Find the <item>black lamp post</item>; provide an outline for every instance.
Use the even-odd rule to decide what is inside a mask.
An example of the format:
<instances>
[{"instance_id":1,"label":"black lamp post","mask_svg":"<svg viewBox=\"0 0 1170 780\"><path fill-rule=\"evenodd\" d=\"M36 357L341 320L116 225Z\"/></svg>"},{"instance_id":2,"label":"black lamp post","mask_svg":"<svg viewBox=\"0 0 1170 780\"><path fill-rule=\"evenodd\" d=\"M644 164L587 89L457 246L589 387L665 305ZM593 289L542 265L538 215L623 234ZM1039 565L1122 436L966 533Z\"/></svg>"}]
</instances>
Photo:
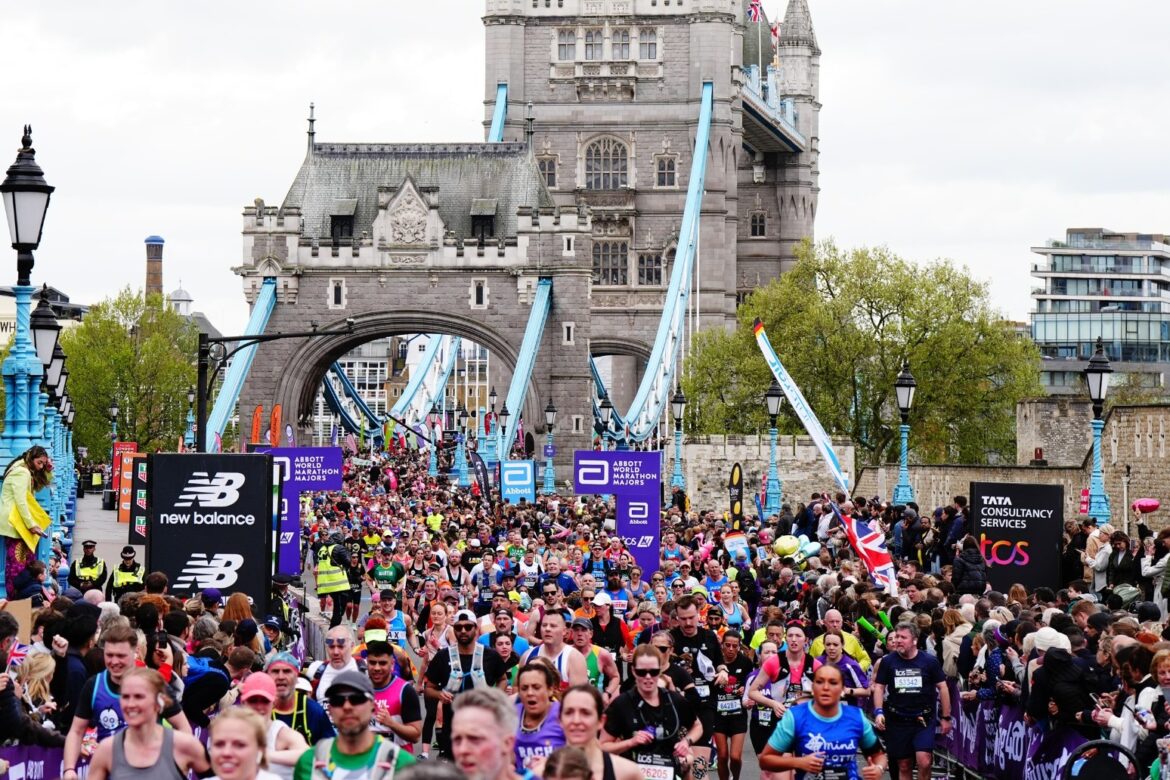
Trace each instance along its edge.
<instances>
[{"instance_id":1,"label":"black lamp post","mask_svg":"<svg viewBox=\"0 0 1170 780\"><path fill-rule=\"evenodd\" d=\"M1092 421L1093 447L1093 468L1091 473L1090 488L1089 516L1101 523L1108 523L1112 514L1109 498L1105 491L1101 453L1101 440L1104 426L1103 413L1103 406L1109 387L1110 375L1113 371L1105 354L1102 337L1097 337L1094 352L1083 371L1092 405L1094 417Z\"/></svg>"},{"instance_id":2,"label":"black lamp post","mask_svg":"<svg viewBox=\"0 0 1170 780\"><path fill-rule=\"evenodd\" d=\"M543 485L543 492L547 494L556 493L555 482L554 457L555 450L553 436L557 415L557 410L551 397L544 411L547 438L545 456L545 467Z\"/></svg>"}]
</instances>

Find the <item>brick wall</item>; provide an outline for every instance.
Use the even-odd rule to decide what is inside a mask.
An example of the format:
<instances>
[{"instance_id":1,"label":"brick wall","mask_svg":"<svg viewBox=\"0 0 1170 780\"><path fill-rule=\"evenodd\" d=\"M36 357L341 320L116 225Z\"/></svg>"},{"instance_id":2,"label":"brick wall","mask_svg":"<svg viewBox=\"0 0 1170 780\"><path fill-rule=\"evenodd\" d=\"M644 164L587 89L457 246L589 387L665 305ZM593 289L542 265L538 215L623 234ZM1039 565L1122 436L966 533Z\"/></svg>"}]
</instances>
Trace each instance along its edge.
<instances>
[{"instance_id":1,"label":"brick wall","mask_svg":"<svg viewBox=\"0 0 1170 780\"><path fill-rule=\"evenodd\" d=\"M1029 465L1037 448L1043 450L1043 459L1051 466L1075 466L1081 463L1091 443L1092 406L1088 398L1046 397L1020 401L1016 408L1017 450L1017 465Z\"/></svg>"}]
</instances>

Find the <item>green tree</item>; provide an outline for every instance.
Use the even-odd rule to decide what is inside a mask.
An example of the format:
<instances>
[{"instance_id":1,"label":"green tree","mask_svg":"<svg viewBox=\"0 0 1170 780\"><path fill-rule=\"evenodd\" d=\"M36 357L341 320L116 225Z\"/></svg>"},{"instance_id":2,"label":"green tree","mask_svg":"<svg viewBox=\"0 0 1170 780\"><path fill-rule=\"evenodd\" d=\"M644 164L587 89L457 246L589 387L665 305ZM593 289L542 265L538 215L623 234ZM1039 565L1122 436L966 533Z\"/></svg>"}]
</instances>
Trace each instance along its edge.
<instances>
[{"instance_id":1,"label":"green tree","mask_svg":"<svg viewBox=\"0 0 1170 780\"><path fill-rule=\"evenodd\" d=\"M118 401L118 435L121 440L137 441L140 451L174 450L186 427L187 390L196 380L195 358L198 334L195 325L166 306L163 297L124 289L115 297L93 305L80 324L63 332L61 338L70 374L67 388L76 408L74 445L88 447L93 460L107 458L111 442L108 411L111 401Z\"/></svg>"},{"instance_id":2,"label":"green tree","mask_svg":"<svg viewBox=\"0 0 1170 780\"><path fill-rule=\"evenodd\" d=\"M750 295L738 313L738 325L732 333L719 329L699 332L684 368L683 386L688 398L688 429L703 433L752 433L766 429L768 422L763 396L772 378L751 333L754 318L762 319L773 346L828 432L849 437L857 444L858 467L897 459L899 417L893 383L906 358L919 385L911 416L911 447L916 461L981 463L998 458L1014 460L1015 402L1040 393L1038 352L1032 342L1017 335L990 306L987 286L947 261L913 265L883 248L840 249L830 242L813 245L807 242L798 249L795 268ZM804 433L786 402L780 426L784 432Z\"/></svg>"}]
</instances>

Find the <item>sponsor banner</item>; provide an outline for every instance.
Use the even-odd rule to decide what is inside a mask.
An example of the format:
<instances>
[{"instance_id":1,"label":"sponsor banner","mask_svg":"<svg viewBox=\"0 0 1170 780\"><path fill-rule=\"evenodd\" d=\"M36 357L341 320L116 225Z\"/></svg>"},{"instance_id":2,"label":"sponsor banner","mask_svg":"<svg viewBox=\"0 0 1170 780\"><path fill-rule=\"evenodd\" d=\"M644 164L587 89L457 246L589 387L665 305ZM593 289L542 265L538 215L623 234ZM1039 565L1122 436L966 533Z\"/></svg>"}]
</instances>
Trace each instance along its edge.
<instances>
[{"instance_id":1,"label":"sponsor banner","mask_svg":"<svg viewBox=\"0 0 1170 780\"><path fill-rule=\"evenodd\" d=\"M257 405L253 411L250 433L249 442L255 444L262 443L260 438L262 421L263 409L263 405Z\"/></svg>"},{"instance_id":2,"label":"sponsor banner","mask_svg":"<svg viewBox=\"0 0 1170 780\"><path fill-rule=\"evenodd\" d=\"M277 572L293 576L300 575L300 551L301 543L300 496L301 492L336 490L342 489L342 470L343 454L340 448L329 447L275 448L257 447L257 452L270 454L280 473L279 512L277 548Z\"/></svg>"},{"instance_id":3,"label":"sponsor banner","mask_svg":"<svg viewBox=\"0 0 1170 780\"><path fill-rule=\"evenodd\" d=\"M1021 583L1030 591L1042 586L1060 588L1060 546L1063 530L1063 486L1057 485L971 482L970 490L971 529L989 566L989 579L995 590L1005 592L1015 583Z\"/></svg>"},{"instance_id":4,"label":"sponsor banner","mask_svg":"<svg viewBox=\"0 0 1170 780\"><path fill-rule=\"evenodd\" d=\"M118 469L118 487L116 495L117 521L121 523L131 523L131 509L133 502L133 487L134 463L136 459L145 458L145 454L134 452L120 452L117 457Z\"/></svg>"},{"instance_id":5,"label":"sponsor banner","mask_svg":"<svg viewBox=\"0 0 1170 780\"><path fill-rule=\"evenodd\" d=\"M120 487L121 468L120 457L121 453L132 453L137 451L137 442L115 441L113 445L113 462L111 463L112 473L112 488L116 493Z\"/></svg>"},{"instance_id":6,"label":"sponsor banner","mask_svg":"<svg viewBox=\"0 0 1170 780\"><path fill-rule=\"evenodd\" d=\"M502 460L500 464L500 492L502 500L509 503L518 504L522 499L531 504L536 501L536 475L535 462L531 460Z\"/></svg>"},{"instance_id":7,"label":"sponsor banner","mask_svg":"<svg viewBox=\"0 0 1170 780\"><path fill-rule=\"evenodd\" d=\"M576 450L574 454L574 488L577 494L614 494L616 507L616 529L647 578L659 568L660 534L661 476L662 453L658 451L640 452L626 450L608 451Z\"/></svg>"},{"instance_id":8,"label":"sponsor banner","mask_svg":"<svg viewBox=\"0 0 1170 780\"><path fill-rule=\"evenodd\" d=\"M146 554L146 569L167 573L171 591L182 597L214 586L224 595L241 591L250 597L258 614L267 614L273 545L273 462L271 456L260 454L151 454L148 469L150 504Z\"/></svg>"},{"instance_id":9,"label":"sponsor banner","mask_svg":"<svg viewBox=\"0 0 1170 780\"><path fill-rule=\"evenodd\" d=\"M737 462L733 466L729 477L728 488L730 508L730 516L733 528L737 530L742 527L743 513L743 498L744 494L743 473L741 465Z\"/></svg>"},{"instance_id":10,"label":"sponsor banner","mask_svg":"<svg viewBox=\"0 0 1170 780\"><path fill-rule=\"evenodd\" d=\"M129 535L128 543L134 545L144 545L146 541L149 507L149 474L148 459L145 455L135 459L132 483L133 500L130 512Z\"/></svg>"},{"instance_id":11,"label":"sponsor banner","mask_svg":"<svg viewBox=\"0 0 1170 780\"><path fill-rule=\"evenodd\" d=\"M490 496L490 487L488 469L481 455L476 451L473 450L468 453L471 464L474 470L481 496L486 497Z\"/></svg>"}]
</instances>

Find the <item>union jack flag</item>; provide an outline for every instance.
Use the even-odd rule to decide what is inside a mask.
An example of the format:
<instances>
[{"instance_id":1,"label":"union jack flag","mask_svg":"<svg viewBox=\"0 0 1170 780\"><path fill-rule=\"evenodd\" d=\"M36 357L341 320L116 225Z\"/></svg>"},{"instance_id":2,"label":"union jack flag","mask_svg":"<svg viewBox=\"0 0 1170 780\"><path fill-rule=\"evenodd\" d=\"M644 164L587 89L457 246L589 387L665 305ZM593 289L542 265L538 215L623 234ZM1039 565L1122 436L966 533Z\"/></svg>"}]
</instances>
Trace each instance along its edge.
<instances>
[{"instance_id":1,"label":"union jack flag","mask_svg":"<svg viewBox=\"0 0 1170 780\"><path fill-rule=\"evenodd\" d=\"M748 17L751 22L758 23L761 21L762 12L761 5L761 0L751 0L748 9Z\"/></svg>"},{"instance_id":2,"label":"union jack flag","mask_svg":"<svg viewBox=\"0 0 1170 780\"><path fill-rule=\"evenodd\" d=\"M836 504L829 504L836 519L841 522L852 548L867 567L873 580L891 595L897 595L897 586L896 571L883 534L870 528L868 524L849 515L842 517Z\"/></svg>"},{"instance_id":3,"label":"union jack flag","mask_svg":"<svg viewBox=\"0 0 1170 780\"><path fill-rule=\"evenodd\" d=\"M10 652L8 660L8 668L12 669L20 665L26 659L31 646L16 642Z\"/></svg>"}]
</instances>

